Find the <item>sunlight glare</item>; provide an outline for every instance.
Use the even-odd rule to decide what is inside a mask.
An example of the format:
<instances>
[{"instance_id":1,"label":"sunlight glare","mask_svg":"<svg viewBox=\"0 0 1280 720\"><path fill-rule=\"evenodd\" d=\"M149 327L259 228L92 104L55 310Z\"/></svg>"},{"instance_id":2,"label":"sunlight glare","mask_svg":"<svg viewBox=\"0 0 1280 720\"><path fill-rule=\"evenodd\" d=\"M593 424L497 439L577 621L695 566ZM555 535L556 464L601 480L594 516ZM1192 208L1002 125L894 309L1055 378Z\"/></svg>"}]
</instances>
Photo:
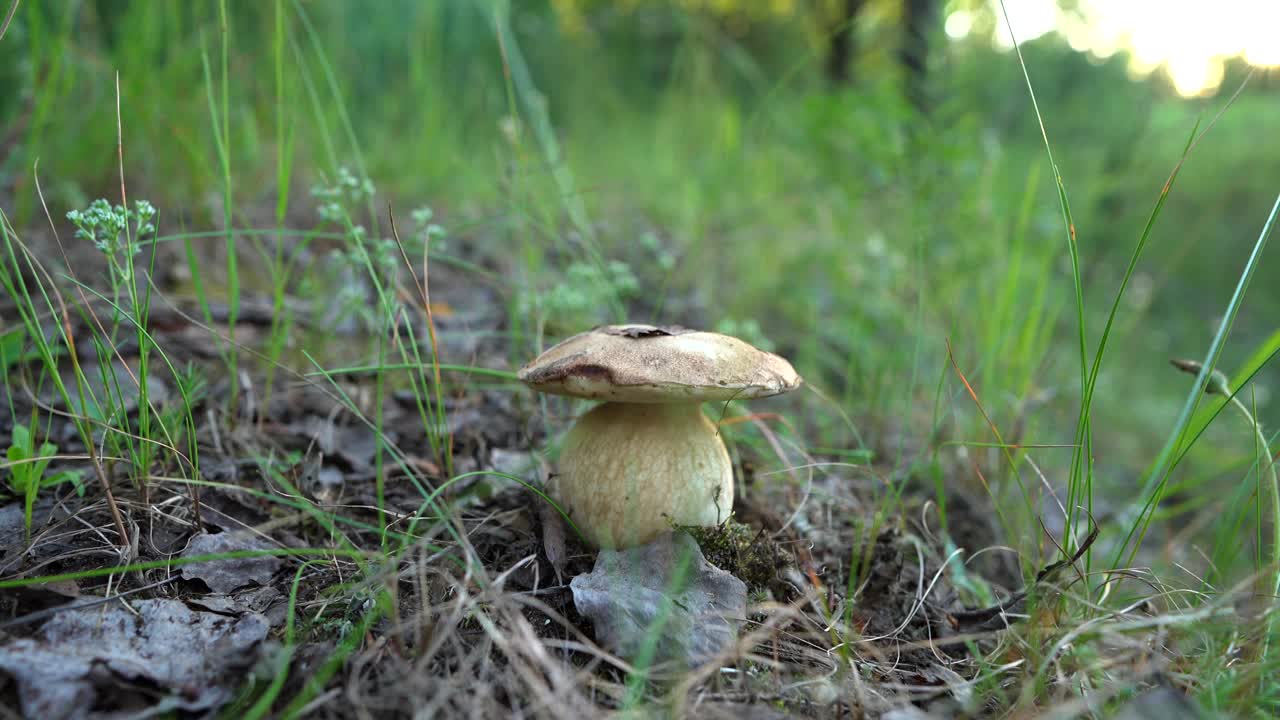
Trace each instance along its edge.
<instances>
[{"instance_id":1,"label":"sunlight glare","mask_svg":"<svg viewBox=\"0 0 1280 720\"><path fill-rule=\"evenodd\" d=\"M1280 67L1280 37L1276 37L1280 29L1280 3L1264 3L1256 11L1256 21L1245 25L1243 29L1243 56L1250 64L1259 67Z\"/></svg>"},{"instance_id":2,"label":"sunlight glare","mask_svg":"<svg viewBox=\"0 0 1280 720\"><path fill-rule=\"evenodd\" d=\"M959 10L949 14L946 19L944 28L947 35L954 39L962 39L968 36L972 28L973 20L971 12Z\"/></svg>"},{"instance_id":3,"label":"sunlight glare","mask_svg":"<svg viewBox=\"0 0 1280 720\"><path fill-rule=\"evenodd\" d=\"M1058 0L1004 0L1018 42L1025 42L1055 29L1074 48L1104 59L1123 49L1129 51L1131 76L1144 77L1161 68L1178 94L1189 97L1215 92L1223 80L1226 60L1239 57L1255 67L1280 67L1280 43L1275 36L1280 24L1280 3L1275 0L1221 0L1211 5L1200 0L1080 0L1076 15L1058 12ZM988 0L999 22L993 43L1002 50L1012 47L999 0ZM947 19L948 35L952 35L951 26L953 14Z\"/></svg>"},{"instance_id":4,"label":"sunlight glare","mask_svg":"<svg viewBox=\"0 0 1280 720\"><path fill-rule=\"evenodd\" d=\"M1003 50L1011 50L1014 42L1009 33L1010 26L1018 43L1025 43L1055 30L1058 23L1058 13L1056 0L1006 0L1002 9L999 0L989 0L997 18L997 30L994 40L996 47ZM1008 17L1008 24L1005 17L1006 12Z\"/></svg>"},{"instance_id":5,"label":"sunlight glare","mask_svg":"<svg viewBox=\"0 0 1280 720\"><path fill-rule=\"evenodd\" d=\"M1224 64L1219 58L1197 58L1189 56L1176 56L1167 61L1165 69L1176 91L1184 97L1194 97L1216 88L1221 84L1224 74Z\"/></svg>"}]
</instances>

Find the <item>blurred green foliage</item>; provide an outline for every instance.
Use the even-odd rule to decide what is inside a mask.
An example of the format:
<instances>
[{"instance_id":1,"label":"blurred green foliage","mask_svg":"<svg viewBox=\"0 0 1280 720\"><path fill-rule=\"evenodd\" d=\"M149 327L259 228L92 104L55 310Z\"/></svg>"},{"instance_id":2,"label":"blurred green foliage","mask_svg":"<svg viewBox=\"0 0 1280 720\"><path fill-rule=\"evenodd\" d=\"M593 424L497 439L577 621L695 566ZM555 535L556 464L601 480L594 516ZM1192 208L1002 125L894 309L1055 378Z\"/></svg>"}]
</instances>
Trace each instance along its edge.
<instances>
[{"instance_id":1,"label":"blurred green foliage","mask_svg":"<svg viewBox=\"0 0 1280 720\"><path fill-rule=\"evenodd\" d=\"M47 237L42 196L64 242L99 243L109 251L136 198L151 198L142 226L186 253L187 283L209 317L206 292L269 296L275 313L268 356L285 364L294 336L288 294L354 313L375 337L418 292L398 284L403 262L384 210L394 206L413 263L429 256L435 273L490 288L507 313L497 331L514 367L550 340L592 324L626 319L721 329L788 356L821 396L795 394L773 402L787 418L777 436L884 472L879 518L896 511L902 482L934 490L940 529L947 533L947 497L956 485L986 490L1025 571L1059 558L1039 525L1056 501L1041 490L1067 485L1103 526L1099 550L1134 528L1140 489L1191 388L1187 377L1169 368L1168 357L1202 357L1280 184L1280 168L1267 143L1280 123L1274 75L1255 75L1221 119L1210 123L1247 74L1233 64L1218 96L1190 101L1175 96L1158 74L1135 81L1122 53L1103 60L1076 52L1052 33L1020 47L1073 213L1069 234L1018 56L992 45L998 19L983 0L949 0L942 10L971 12L973 32L963 39L932 37L929 114L907 101L897 55L901 2L869 0L857 19L853 84L832 86L823 58L842 21L838 0L196 0L23 2L0 48L0 203L19 236ZM1277 424L1275 367L1266 367L1241 394L1255 428L1216 422L1174 475L1156 517L1171 563L1210 547L1197 597L1263 568L1261 534L1260 439ZM1222 360L1235 388L1280 346L1274 244L1235 323ZM1083 395L1070 237L1079 245L1086 355L1091 358L1119 286L1128 279L1090 413L1093 473L1071 473L1071 449ZM1240 633L1228 622L1213 639L1193 638L1203 662L1176 671L1249 705L1250 680L1239 672ZM1134 274L1125 268L1153 208L1195 129L1207 130L1185 162ZM448 435L440 382L419 410L434 447ZM299 341L310 357L368 350L321 330ZM189 408L203 381L188 371L177 383L188 419L174 434L198 450ZM15 363L30 338L0 324L0 369ZM752 422L729 430L735 446L761 441ZM37 472L14 488L33 500L44 465L27 462ZM1214 397L1191 422L1197 431L1223 403ZM179 427L176 404L158 414L160 427ZM994 691L1016 662L984 675ZM100 421L106 406L67 403ZM1042 623L1028 623L1026 649L1035 649ZM994 427L1005 443L1050 445L993 449ZM27 441L22 460L51 454ZM96 212L66 215L102 196ZM173 252L157 252L157 262L179 264ZM119 199L122 168L131 202Z\"/></svg>"},{"instance_id":2,"label":"blurred green foliage","mask_svg":"<svg viewBox=\"0 0 1280 720\"><path fill-rule=\"evenodd\" d=\"M791 355L845 407L873 425L929 427L948 338L997 422L1037 441L1067 442L1076 407L1045 398L1071 396L1078 371L1066 240L1052 177L1017 59L988 42L996 20L982 2L951 2L976 13L975 33L960 41L938 36L930 77L938 105L925 117L903 100L893 51L896 2L872 2L860 22L856 85L830 88L821 72L834 3L619 0L233 2L224 27L217 2L164 3L96 0L23 4L0 52L0 126L18 138L0 149L0 197L20 228L42 221L33 184L35 164L53 216L116 192L116 81L119 77L125 173L132 193L166 208L162 229L219 227L221 178L204 67L216 78L224 33L229 50L227 98L235 225L260 227L283 192L296 227L314 226L308 191L313 179L349 165L403 209L431 204L454 232L449 251L509 266L513 329L564 332L629 310L633 318L743 327ZM1122 485L1164 437L1186 382L1164 367L1168 355L1194 355L1205 346L1280 180L1280 170L1258 143L1280 124L1273 78L1257 78L1191 154L1130 289L1100 386L1100 451L1129 459L1101 468ZM1089 338L1093 341L1147 216L1196 123L1214 114L1243 75L1235 66L1220 97L1180 100L1157 78L1130 80L1122 54L1102 60L1081 55L1052 34L1025 44L1023 51L1071 201L1084 265ZM1258 282L1239 320L1225 361L1232 370L1276 327L1280 298L1275 282ZM536 89L533 106L523 101L510 73L516 48ZM570 222L560 170L573 178L589 227ZM554 163L530 107L544 111L559 152ZM966 433L983 428L964 401L949 409ZM829 446L847 442L837 421L816 420ZM280 163L290 164L289 187L276 187ZM1275 386L1275 371L1265 371L1258 387ZM278 85L274 52L285 58Z\"/></svg>"}]
</instances>

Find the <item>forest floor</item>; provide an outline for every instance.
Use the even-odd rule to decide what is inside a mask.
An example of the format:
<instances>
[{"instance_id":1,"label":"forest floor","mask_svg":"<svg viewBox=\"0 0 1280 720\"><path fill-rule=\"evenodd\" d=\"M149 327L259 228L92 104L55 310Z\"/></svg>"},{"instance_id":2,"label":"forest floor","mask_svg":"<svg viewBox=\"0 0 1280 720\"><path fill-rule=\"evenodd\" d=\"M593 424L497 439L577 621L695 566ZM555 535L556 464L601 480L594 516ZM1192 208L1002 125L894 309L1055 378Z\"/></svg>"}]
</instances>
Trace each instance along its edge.
<instances>
[{"instance_id":1,"label":"forest floor","mask_svg":"<svg viewBox=\"0 0 1280 720\"><path fill-rule=\"evenodd\" d=\"M1018 699L1028 631L1052 621L1053 597L1079 576L1069 561L1049 566L1027 587L1018 559L1000 543L989 498L949 486L946 534L938 531L935 487L908 481L901 501L887 514L874 501L891 468L783 449L769 415L745 415L776 455L743 446L732 522L697 536L709 561L746 581L751 599L736 642L708 663L646 662L609 653L575 605L570 579L591 570L597 555L566 533L539 490L552 468L543 452L575 406L543 401L508 379L501 298L460 269L433 268L429 318L416 335L437 334L438 363L465 357L467 365L440 365L436 437L424 425L422 388L367 372L299 372L253 358L273 332L272 298L245 299L237 309L235 339L244 352L235 373L228 371L229 310L157 290L150 303L148 354L128 327L111 330L110 306L68 283L40 284L56 297L35 322L72 338L53 356L67 392L60 394L27 340L7 367L6 396L0 404L0 447L15 444L15 426L32 421L57 451L44 476L76 478L40 490L26 522L23 496L12 493L0 503L0 712L44 719L220 713L223 717L587 717L621 709L645 715L739 718L810 717L946 717L1000 714ZM330 335L330 345L374 343L358 330L329 323L321 304L293 310L297 332ZM1154 664L1134 677L1162 702L1180 698ZM1030 704L1040 710L1073 700L1066 689ZM0 317L19 318L19 296L0 300ZM24 281L34 288L42 274L32 263ZM1029 615L1026 593L1043 598ZM786 412L805 412L802 399Z\"/></svg>"}]
</instances>

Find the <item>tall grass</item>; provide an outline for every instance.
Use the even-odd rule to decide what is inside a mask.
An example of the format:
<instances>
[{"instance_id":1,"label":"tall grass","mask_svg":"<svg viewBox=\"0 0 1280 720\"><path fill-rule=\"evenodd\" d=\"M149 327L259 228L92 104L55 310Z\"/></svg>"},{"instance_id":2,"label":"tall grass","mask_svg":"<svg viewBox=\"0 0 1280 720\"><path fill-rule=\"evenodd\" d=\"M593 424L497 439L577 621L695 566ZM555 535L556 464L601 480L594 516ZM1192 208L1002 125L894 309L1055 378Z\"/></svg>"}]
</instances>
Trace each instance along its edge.
<instances>
[{"instance_id":1,"label":"tall grass","mask_svg":"<svg viewBox=\"0 0 1280 720\"><path fill-rule=\"evenodd\" d=\"M229 410L234 414L239 391L240 375L237 347L235 343L237 318L241 299L236 240L233 221L234 191L232 180L232 163L229 68L231 28L225 0L218 0L218 35L220 42L220 80L215 84L210 67L209 52L202 39L201 56L210 122L218 160L222 194L222 222L224 234L225 276L225 300L228 310L227 322L231 341L225 348L232 402ZM204 306L206 320L211 323L211 315L206 302ZM200 274L193 269L193 278Z\"/></svg>"},{"instance_id":2,"label":"tall grass","mask_svg":"<svg viewBox=\"0 0 1280 720\"><path fill-rule=\"evenodd\" d=\"M250 9L221 0L181 12L173 7L109 18L67 8L23 8L28 47L41 67L22 163L39 155L60 168L53 212L105 182L88 167L113 140L97 125L49 121L78 92L101 125L103 72L77 41L96 25L138 23L135 42L86 44L121 68L121 141L132 180L154 190L172 173L172 195L154 197L178 231L144 244L148 277L158 274L169 243L181 244L195 300L221 351L235 420L242 376L265 373L262 408L290 382L317 382L374 435L378 553L358 553L343 533L371 530L304 500L270 499L323 523L338 554L360 555L362 579L379 589L332 660L296 698L284 698L278 681L244 704L251 715L305 709L372 624L397 612L387 574L431 525L462 547L444 492L472 475L457 472L447 411L452 378L513 380L511 373L445 355L434 314L432 275L446 269L500 288L509 361L517 364L547 341L587 324L636 318L739 327L794 359L831 405L798 400L785 439L822 457L875 465L888 479L875 493L876 515L857 524L869 539L924 485L936 495L952 574L972 597L994 602L999 594L962 565L948 495L986 491L1029 579L1035 567L1072 554L1092 523L1099 522L1110 562L1083 561L1084 590L1034 588L1033 607L1057 619L1014 631L1011 643L1030 660L1008 702L1035 706L1058 662L1075 665L1089 682L1106 679L1090 657L1107 638L1134 631L1117 573L1154 557L1176 469L1206 518L1215 588L1226 588L1244 572L1280 574L1280 556L1249 566L1227 539L1250 521L1244 512L1221 512L1223 487L1242 503L1268 468L1267 406L1249 410L1258 438L1246 468L1231 449L1197 442L1219 404L1198 413L1204 382L1220 361L1233 325L1270 326L1242 310L1280 203L1252 245L1193 388L1176 414L1146 368L1163 365L1161 324L1180 342L1195 337L1201 302L1162 305L1159 317L1126 304L1144 272L1184 278L1169 258L1171 193L1184 168L1218 172L1194 147L1216 140L1184 126L1143 143L1142 159L1172 170L1163 185L1088 175L1100 152L1071 133L1106 133L1082 102L1052 95L1067 85L1040 78L1064 56L1044 44L1017 47L1016 62L983 49L953 47L958 97L924 118L902 101L893 82L870 78L852 89L822 89L807 68L817 57L801 21L776 21L781 63L700 13L647 9L633 28L605 24L591 37L560 30L553 14L509 2L395 3L358 24L352 7L279 1ZM113 320L93 337L99 366L108 366L120 326L142 347L142 411L135 426L83 414L74 421L86 448L106 425L142 482L171 459L191 487L201 487L194 398L186 389L178 416L149 408L144 377L166 358L147 330L155 287L138 279L106 290L83 278L79 289L106 302ZM66 387L55 369L76 358L74 336L42 331L51 317L69 327L70 312L5 220L3 279L50 382L70 407L90 407L90 383L81 370ZM370 350L354 360L292 317L292 296L333 280L322 266L329 250L347 251L368 293ZM1199 686L1206 697L1221 698L1260 679L1275 653L1265 650L1246 674L1221 665L1220 652L1245 625L1224 622L1179 635L1209 680ZM383 401L391 387L408 386L442 478L427 478L388 437ZM333 188L348 164L358 187L376 180L384 192L347 197L336 216L311 228L294 187L321 177ZM450 227L453 255L401 236L404 210L430 203ZM1123 200L1150 210L1132 224L1101 217L1097 198L1077 190L1096 181L1119 181ZM1030 95L986 103L983 83L960 84L968 62L980 72L1019 73ZM245 347L240 302L253 295L267 296L273 317L261 349ZM1039 529L1045 486L1064 491L1064 528L1047 551ZM852 668L852 604L825 608L831 640ZM1221 608L1223 596L1168 603L1160 611L1177 628ZM387 481L405 477L423 504L408 522L387 506ZM776 459L770 437L745 422L726 431L743 453ZM851 546L845 593L856 597L871 544ZM1009 667L974 647L983 660L980 686L997 693ZM1263 342L1243 367L1262 384L1277 341ZM344 380L372 374L372 407L350 398ZM649 689L643 667L630 678L625 703L641 706ZM1130 85L1103 85L1097 105L1125 104ZM1224 280L1191 276L1196 298L1215 297ZM1258 488L1253 523L1280 528ZM300 634L295 581L286 640L293 646ZM1135 412L1174 417L1167 437ZM1000 124L1030 104L1036 127ZM1270 650L1271 621L1245 630ZM119 381L105 377L112 392L101 404L121 404ZM1140 489L1136 513L1103 511L1130 502ZM1112 389L1138 377L1131 394ZM1159 108L1183 117L1171 99Z\"/></svg>"}]
</instances>

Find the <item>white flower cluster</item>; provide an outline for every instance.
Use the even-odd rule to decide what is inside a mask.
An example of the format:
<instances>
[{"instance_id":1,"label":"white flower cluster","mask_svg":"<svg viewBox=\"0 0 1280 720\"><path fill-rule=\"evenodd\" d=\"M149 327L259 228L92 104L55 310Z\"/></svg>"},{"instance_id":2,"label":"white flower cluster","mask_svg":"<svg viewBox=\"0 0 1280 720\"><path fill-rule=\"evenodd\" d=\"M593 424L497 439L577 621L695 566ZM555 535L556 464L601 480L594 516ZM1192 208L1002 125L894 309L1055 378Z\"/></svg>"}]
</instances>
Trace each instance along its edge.
<instances>
[{"instance_id":1,"label":"white flower cluster","mask_svg":"<svg viewBox=\"0 0 1280 720\"><path fill-rule=\"evenodd\" d=\"M134 210L129 210L120 205L112 205L105 199L94 200L85 210L72 210L65 216L77 227L76 236L90 241L106 255L111 256L127 248L132 256L140 251L140 239L157 231L153 221L157 212L152 204L144 200L135 202ZM131 220L135 223L132 242L127 242L127 232Z\"/></svg>"}]
</instances>

